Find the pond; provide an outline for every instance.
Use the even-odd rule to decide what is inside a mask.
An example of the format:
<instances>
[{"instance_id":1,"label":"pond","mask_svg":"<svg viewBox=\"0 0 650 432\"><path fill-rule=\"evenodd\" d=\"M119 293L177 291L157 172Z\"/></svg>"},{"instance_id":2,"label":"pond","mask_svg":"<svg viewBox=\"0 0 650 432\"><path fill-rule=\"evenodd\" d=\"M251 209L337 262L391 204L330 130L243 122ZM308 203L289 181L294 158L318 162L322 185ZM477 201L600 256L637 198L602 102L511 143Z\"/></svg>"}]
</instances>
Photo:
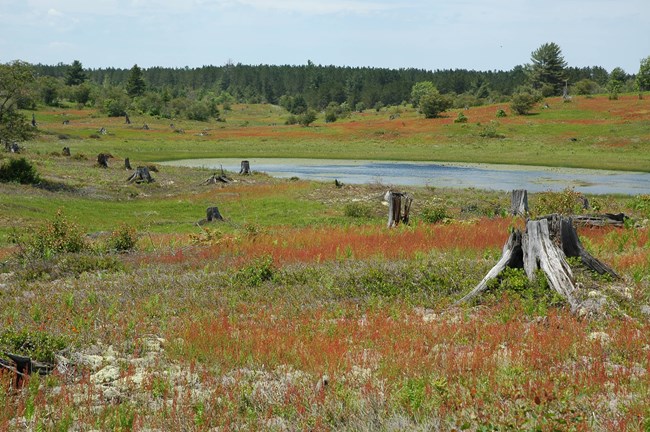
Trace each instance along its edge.
<instances>
[{"instance_id":1,"label":"pond","mask_svg":"<svg viewBox=\"0 0 650 432\"><path fill-rule=\"evenodd\" d=\"M633 195L650 193L650 173L563 168L536 167L530 166L427 162L310 159L290 159L258 158L250 160L251 170L266 173L272 176L283 178L297 177L303 179L326 181L337 181L354 184L378 183L397 186L421 186L487 189L509 191L515 189L526 189L530 192L538 192L550 190L558 191L570 187L587 194L618 194ZM239 172L241 159L189 159L165 162L161 164L178 166L201 167L218 170L222 167L225 171Z\"/></svg>"}]
</instances>

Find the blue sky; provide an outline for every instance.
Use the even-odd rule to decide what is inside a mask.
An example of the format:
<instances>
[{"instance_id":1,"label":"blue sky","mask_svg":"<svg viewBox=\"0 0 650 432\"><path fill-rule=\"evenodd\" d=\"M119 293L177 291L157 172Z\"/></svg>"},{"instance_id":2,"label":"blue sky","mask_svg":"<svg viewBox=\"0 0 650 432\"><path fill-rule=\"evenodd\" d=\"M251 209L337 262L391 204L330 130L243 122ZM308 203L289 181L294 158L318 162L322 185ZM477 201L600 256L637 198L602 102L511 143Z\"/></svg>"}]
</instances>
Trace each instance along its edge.
<instances>
[{"instance_id":1,"label":"blue sky","mask_svg":"<svg viewBox=\"0 0 650 432\"><path fill-rule=\"evenodd\" d=\"M85 67L130 67L136 63L141 66L193 67L205 65L222 65L228 62L248 64L306 64L308 60L323 65L437 69L507 70L530 61L531 52L547 41L559 44L569 66L603 66L609 71L620 66L629 73L637 73L641 59L650 55L650 0L392 0L0 0L0 63L18 59L32 63L55 64L80 60Z\"/></svg>"}]
</instances>

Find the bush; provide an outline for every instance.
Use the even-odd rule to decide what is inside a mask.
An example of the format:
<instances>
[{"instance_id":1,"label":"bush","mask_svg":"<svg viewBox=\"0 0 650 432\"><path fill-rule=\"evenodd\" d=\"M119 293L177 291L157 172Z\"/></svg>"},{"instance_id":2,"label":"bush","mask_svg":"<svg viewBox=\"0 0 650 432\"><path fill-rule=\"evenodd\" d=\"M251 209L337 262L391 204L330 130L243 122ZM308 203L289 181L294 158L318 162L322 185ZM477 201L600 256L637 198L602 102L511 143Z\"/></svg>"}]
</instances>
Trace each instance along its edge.
<instances>
[{"instance_id":1,"label":"bush","mask_svg":"<svg viewBox=\"0 0 650 432\"><path fill-rule=\"evenodd\" d=\"M585 196L581 193L569 187L560 192L547 191L536 196L537 203L533 206L539 214L551 214L556 213L566 215L580 214L585 212Z\"/></svg>"},{"instance_id":2,"label":"bush","mask_svg":"<svg viewBox=\"0 0 650 432\"><path fill-rule=\"evenodd\" d=\"M523 89L514 94L511 99L511 109L515 114L522 115L528 114L535 104L536 104L542 100L542 95L539 93L531 89Z\"/></svg>"},{"instance_id":3,"label":"bush","mask_svg":"<svg viewBox=\"0 0 650 432\"><path fill-rule=\"evenodd\" d=\"M499 123L495 121L491 121L490 123L484 126L483 127L479 133L479 137L480 136L484 138L505 138L505 136L499 133L498 133L497 129L499 125Z\"/></svg>"},{"instance_id":4,"label":"bush","mask_svg":"<svg viewBox=\"0 0 650 432\"><path fill-rule=\"evenodd\" d=\"M264 282L273 279L276 272L273 262L273 258L269 256L265 256L257 259L247 266L241 269L235 274L234 279L235 282L246 287L258 287Z\"/></svg>"},{"instance_id":5,"label":"bush","mask_svg":"<svg viewBox=\"0 0 650 432\"><path fill-rule=\"evenodd\" d=\"M124 252L135 250L137 245L137 234L135 228L123 223L114 231L113 231L108 241L108 247L109 251Z\"/></svg>"},{"instance_id":6,"label":"bush","mask_svg":"<svg viewBox=\"0 0 650 432\"><path fill-rule=\"evenodd\" d=\"M51 258L60 253L77 253L88 249L88 245L85 240L82 232L75 224L68 221L59 210L53 220L36 229L32 235L25 241L21 239L14 239L19 245L21 250L19 254L23 258L35 258L46 259Z\"/></svg>"},{"instance_id":7,"label":"bush","mask_svg":"<svg viewBox=\"0 0 650 432\"><path fill-rule=\"evenodd\" d=\"M448 215L444 206L440 205L433 206L427 206L422 210L421 215L422 220L428 223L436 223L446 220L444 219L449 219L449 215Z\"/></svg>"},{"instance_id":8,"label":"bush","mask_svg":"<svg viewBox=\"0 0 650 432\"><path fill-rule=\"evenodd\" d=\"M22 184L36 184L40 182L39 176L36 170L31 163L24 158L18 159L11 159L0 167L0 181L5 182L14 182Z\"/></svg>"},{"instance_id":9,"label":"bush","mask_svg":"<svg viewBox=\"0 0 650 432\"><path fill-rule=\"evenodd\" d=\"M68 343L66 339L60 336L54 336L41 331L29 331L23 330L19 332L12 329L7 329L0 334L0 346L2 351L7 351L12 353L29 357L34 360L53 363L55 359L55 354L65 348Z\"/></svg>"},{"instance_id":10,"label":"bush","mask_svg":"<svg viewBox=\"0 0 650 432\"><path fill-rule=\"evenodd\" d=\"M505 111L503 109L499 109L498 111L497 109L496 116L498 118L502 118L507 117L507 115Z\"/></svg>"},{"instance_id":11,"label":"bush","mask_svg":"<svg viewBox=\"0 0 650 432\"><path fill-rule=\"evenodd\" d=\"M372 208L367 204L359 202L352 202L346 204L344 208L344 212L345 216L349 217L360 218L368 218L372 217Z\"/></svg>"},{"instance_id":12,"label":"bush","mask_svg":"<svg viewBox=\"0 0 650 432\"><path fill-rule=\"evenodd\" d=\"M462 112L459 112L457 117L454 121L454 123L467 123L468 119Z\"/></svg>"}]
</instances>

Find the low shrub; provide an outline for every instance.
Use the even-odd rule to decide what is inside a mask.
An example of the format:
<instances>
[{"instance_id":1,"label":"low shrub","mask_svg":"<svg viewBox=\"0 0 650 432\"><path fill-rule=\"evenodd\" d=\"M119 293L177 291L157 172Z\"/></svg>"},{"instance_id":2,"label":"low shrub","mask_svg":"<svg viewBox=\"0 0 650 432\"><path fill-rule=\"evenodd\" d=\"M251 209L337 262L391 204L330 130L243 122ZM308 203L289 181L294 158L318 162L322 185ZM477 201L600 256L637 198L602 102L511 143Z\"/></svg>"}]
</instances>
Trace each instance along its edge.
<instances>
[{"instance_id":1,"label":"low shrub","mask_svg":"<svg viewBox=\"0 0 650 432\"><path fill-rule=\"evenodd\" d=\"M107 244L107 248L109 251L124 252L135 250L137 246L137 233L135 228L123 223L116 229L112 232Z\"/></svg>"},{"instance_id":2,"label":"low shrub","mask_svg":"<svg viewBox=\"0 0 650 432\"><path fill-rule=\"evenodd\" d=\"M372 213L373 213L372 209L368 204L360 202L351 202L346 204L344 208L344 212L345 216L349 217L360 218L368 218L372 217Z\"/></svg>"},{"instance_id":3,"label":"low shrub","mask_svg":"<svg viewBox=\"0 0 650 432\"><path fill-rule=\"evenodd\" d=\"M36 170L31 163L24 158L17 159L11 159L5 163L0 168L0 182L14 182L22 184L36 184L40 182L40 178Z\"/></svg>"},{"instance_id":4,"label":"low shrub","mask_svg":"<svg viewBox=\"0 0 650 432\"><path fill-rule=\"evenodd\" d=\"M467 123L468 119L462 112L459 112L457 117L454 121L454 123Z\"/></svg>"},{"instance_id":5,"label":"low shrub","mask_svg":"<svg viewBox=\"0 0 650 432\"><path fill-rule=\"evenodd\" d=\"M54 362L56 353L66 348L68 342L64 337L52 335L42 331L30 331L24 330L20 331L16 331L12 329L8 329L0 333L0 351L8 352L29 357L34 360L53 363Z\"/></svg>"},{"instance_id":6,"label":"low shrub","mask_svg":"<svg viewBox=\"0 0 650 432\"><path fill-rule=\"evenodd\" d=\"M450 218L447 212L445 207L441 205L431 205L423 208L419 217L424 221L428 223L437 223L445 220Z\"/></svg>"},{"instance_id":7,"label":"low shrub","mask_svg":"<svg viewBox=\"0 0 650 432\"><path fill-rule=\"evenodd\" d=\"M32 259L49 259L60 253L78 253L88 249L88 245L82 232L77 225L65 218L59 210L54 219L35 229L32 235L28 236L26 239L14 237L14 241L19 247L18 253L21 258Z\"/></svg>"}]
</instances>

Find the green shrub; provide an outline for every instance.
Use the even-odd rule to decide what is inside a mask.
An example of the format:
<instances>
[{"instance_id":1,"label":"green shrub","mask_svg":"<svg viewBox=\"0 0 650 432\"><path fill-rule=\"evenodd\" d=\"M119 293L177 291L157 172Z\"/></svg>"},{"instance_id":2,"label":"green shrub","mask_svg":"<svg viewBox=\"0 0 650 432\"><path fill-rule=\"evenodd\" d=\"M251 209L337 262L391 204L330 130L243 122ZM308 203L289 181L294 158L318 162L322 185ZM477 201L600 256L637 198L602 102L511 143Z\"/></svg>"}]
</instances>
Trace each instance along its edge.
<instances>
[{"instance_id":1,"label":"green shrub","mask_svg":"<svg viewBox=\"0 0 650 432\"><path fill-rule=\"evenodd\" d=\"M638 195L633 198L629 206L634 210L639 212L645 217L650 217L650 194L644 194L642 195Z\"/></svg>"},{"instance_id":2,"label":"green shrub","mask_svg":"<svg viewBox=\"0 0 650 432\"><path fill-rule=\"evenodd\" d=\"M437 223L449 218L445 207L441 205L436 205L432 206L427 206L422 209L420 218L424 221L428 223Z\"/></svg>"},{"instance_id":3,"label":"green shrub","mask_svg":"<svg viewBox=\"0 0 650 432\"><path fill-rule=\"evenodd\" d=\"M39 176L36 170L31 163L24 158L20 158L18 159L11 159L0 167L0 181L5 182L14 182L22 184L36 184L40 182Z\"/></svg>"},{"instance_id":4,"label":"green shrub","mask_svg":"<svg viewBox=\"0 0 650 432\"><path fill-rule=\"evenodd\" d=\"M373 213L372 209L368 204L360 202L349 202L344 207L344 212L345 216L349 217L360 218L368 218L372 217L372 213Z\"/></svg>"},{"instance_id":5,"label":"green shrub","mask_svg":"<svg viewBox=\"0 0 650 432\"><path fill-rule=\"evenodd\" d=\"M134 228L126 224L122 223L117 229L113 231L108 241L108 250L119 252L128 252L136 249L137 243L137 232Z\"/></svg>"},{"instance_id":6,"label":"green shrub","mask_svg":"<svg viewBox=\"0 0 650 432\"><path fill-rule=\"evenodd\" d=\"M54 219L37 228L32 235L25 240L18 238L13 239L20 247L19 255L23 258L32 259L49 259L60 253L77 253L88 249L88 245L85 240L84 235L75 223L68 221L59 210Z\"/></svg>"},{"instance_id":7,"label":"green shrub","mask_svg":"<svg viewBox=\"0 0 650 432\"><path fill-rule=\"evenodd\" d=\"M499 123L495 121L491 121L490 123L482 127L481 131L479 132L479 136L483 137L484 138L505 138L505 136L499 133L498 133L497 129L499 125Z\"/></svg>"},{"instance_id":8,"label":"green shrub","mask_svg":"<svg viewBox=\"0 0 650 432\"><path fill-rule=\"evenodd\" d=\"M560 192L548 191L536 195L536 204L531 208L535 208L538 214L552 214L554 213L568 215L585 213L585 198L583 194L574 190L573 188L569 187Z\"/></svg>"},{"instance_id":9,"label":"green shrub","mask_svg":"<svg viewBox=\"0 0 650 432\"><path fill-rule=\"evenodd\" d=\"M246 287L258 287L264 282L273 279L276 272L276 269L273 262L273 258L269 256L265 256L255 260L247 266L239 270L235 275L234 279L235 283L243 285Z\"/></svg>"},{"instance_id":10,"label":"green shrub","mask_svg":"<svg viewBox=\"0 0 650 432\"><path fill-rule=\"evenodd\" d=\"M454 121L454 123L467 123L468 119L462 112L459 112L457 117Z\"/></svg>"},{"instance_id":11,"label":"green shrub","mask_svg":"<svg viewBox=\"0 0 650 432\"><path fill-rule=\"evenodd\" d=\"M500 110L497 110L496 115L497 118L502 118L507 117L506 111L502 109L498 109Z\"/></svg>"},{"instance_id":12,"label":"green shrub","mask_svg":"<svg viewBox=\"0 0 650 432\"><path fill-rule=\"evenodd\" d=\"M46 362L54 362L56 353L64 349L68 343L66 339L60 336L54 336L42 331L31 331L23 330L18 332L12 329L8 329L0 333L0 351L4 351L29 357L34 360Z\"/></svg>"}]
</instances>

